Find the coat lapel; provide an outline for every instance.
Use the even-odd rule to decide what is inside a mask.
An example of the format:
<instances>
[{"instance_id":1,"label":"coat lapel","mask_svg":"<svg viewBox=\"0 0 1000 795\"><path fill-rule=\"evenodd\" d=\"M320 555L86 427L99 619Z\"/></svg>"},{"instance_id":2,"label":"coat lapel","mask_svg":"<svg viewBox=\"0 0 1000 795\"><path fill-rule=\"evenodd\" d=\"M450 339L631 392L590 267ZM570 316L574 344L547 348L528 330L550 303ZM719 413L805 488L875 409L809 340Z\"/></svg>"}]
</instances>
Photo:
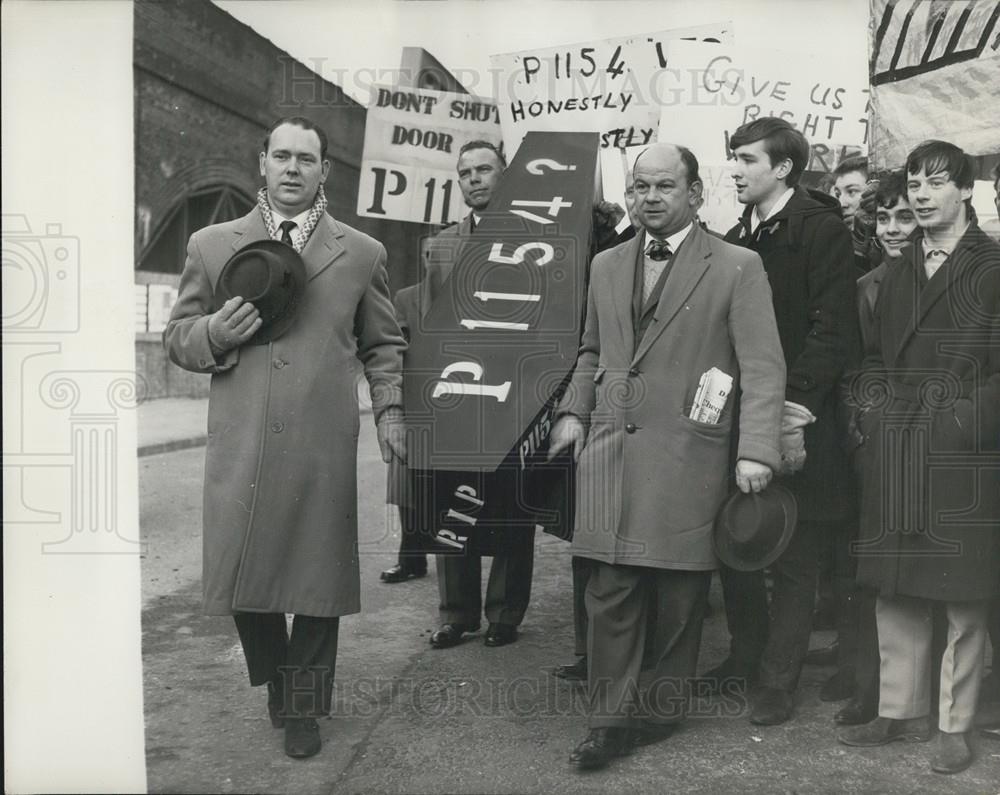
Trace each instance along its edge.
<instances>
[{"instance_id":1,"label":"coat lapel","mask_svg":"<svg viewBox=\"0 0 1000 795\"><path fill-rule=\"evenodd\" d=\"M915 242L913 248L914 254L911 267L907 269L907 292L912 298L912 304L907 315L907 322L899 341L893 362L897 362L906 345L916 332L924 318L933 306L949 291L954 283L976 262L975 249L979 242L967 233L958 243L947 260L921 290L917 269L924 267L922 254L918 253L919 241Z\"/></svg>"},{"instance_id":2,"label":"coat lapel","mask_svg":"<svg viewBox=\"0 0 1000 795\"><path fill-rule=\"evenodd\" d=\"M340 224L328 214L324 216L313 231L302 253L308 280L312 280L346 251L340 240L345 234Z\"/></svg>"},{"instance_id":3,"label":"coat lapel","mask_svg":"<svg viewBox=\"0 0 1000 795\"><path fill-rule=\"evenodd\" d=\"M632 301L637 257L644 243L645 235L639 234L621 248L617 261L610 274L615 314L622 335L624 350L630 352L635 350L634 329L632 313Z\"/></svg>"},{"instance_id":4,"label":"coat lapel","mask_svg":"<svg viewBox=\"0 0 1000 795\"><path fill-rule=\"evenodd\" d=\"M241 218L235 228L235 233L232 245L234 252L253 242L268 239L267 230L258 207L254 207L249 213Z\"/></svg>"},{"instance_id":5,"label":"coat lapel","mask_svg":"<svg viewBox=\"0 0 1000 795\"><path fill-rule=\"evenodd\" d=\"M673 262L670 273L664 283L653 321L640 343L632 362L634 364L640 360L658 338L684 305L708 268L711 251L706 239L705 234L695 222L692 229Z\"/></svg>"}]
</instances>

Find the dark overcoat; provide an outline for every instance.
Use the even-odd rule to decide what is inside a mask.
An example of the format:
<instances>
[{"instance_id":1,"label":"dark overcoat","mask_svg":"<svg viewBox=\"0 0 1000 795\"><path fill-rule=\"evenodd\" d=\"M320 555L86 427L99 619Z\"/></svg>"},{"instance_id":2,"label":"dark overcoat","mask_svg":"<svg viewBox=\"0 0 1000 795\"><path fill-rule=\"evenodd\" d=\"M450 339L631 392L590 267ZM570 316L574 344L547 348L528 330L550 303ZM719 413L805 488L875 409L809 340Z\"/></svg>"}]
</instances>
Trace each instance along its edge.
<instances>
[{"instance_id":1,"label":"dark overcoat","mask_svg":"<svg viewBox=\"0 0 1000 795\"><path fill-rule=\"evenodd\" d=\"M314 229L302 253L308 281L294 324L282 337L264 345L246 344L215 360L210 349L207 330L214 290L222 267L238 249L268 236L258 208L239 220L202 229L191 237L177 301L163 336L171 360L187 369L211 374L204 498L203 607L208 614L227 614L238 611L337 616L360 611L357 535L357 442L360 428L356 386L359 359L370 384L375 419L389 406L402 406L401 361L405 343L397 326L387 288L385 248L374 239L325 215Z\"/></svg>"},{"instance_id":2,"label":"dark overcoat","mask_svg":"<svg viewBox=\"0 0 1000 795\"><path fill-rule=\"evenodd\" d=\"M751 233L752 206L748 206L739 223L726 234L725 240L751 249L760 255L770 284L776 320L787 369L786 399L807 407L818 419L805 429L806 464L800 472L781 480L797 497L799 518L810 520L844 520L855 512L854 490L838 408L840 380L857 349L854 254L850 234L842 221L840 207L832 197L798 187L785 206Z\"/></svg>"},{"instance_id":3,"label":"dark overcoat","mask_svg":"<svg viewBox=\"0 0 1000 795\"><path fill-rule=\"evenodd\" d=\"M986 599L996 590L1000 568L1000 247L973 224L931 279L922 279L923 253L919 238L900 260L889 265L882 280L875 309L876 339L854 390L862 411L858 422L864 441L864 468L858 574L859 582L889 596L897 594L947 601Z\"/></svg>"},{"instance_id":4,"label":"dark overcoat","mask_svg":"<svg viewBox=\"0 0 1000 795\"><path fill-rule=\"evenodd\" d=\"M733 482L731 443L737 419L739 423L738 456L777 468L785 373L767 279L757 255L721 241L695 224L674 257L657 302L654 318L640 340L635 337L632 304L637 258L643 254L644 234L596 256L592 263L585 327L572 382L557 412L574 414L590 426L579 461L573 554L609 563L683 570L711 570L718 566L710 539L715 517ZM735 379L733 388L717 425L688 418L703 373L715 366Z\"/></svg>"}]
</instances>

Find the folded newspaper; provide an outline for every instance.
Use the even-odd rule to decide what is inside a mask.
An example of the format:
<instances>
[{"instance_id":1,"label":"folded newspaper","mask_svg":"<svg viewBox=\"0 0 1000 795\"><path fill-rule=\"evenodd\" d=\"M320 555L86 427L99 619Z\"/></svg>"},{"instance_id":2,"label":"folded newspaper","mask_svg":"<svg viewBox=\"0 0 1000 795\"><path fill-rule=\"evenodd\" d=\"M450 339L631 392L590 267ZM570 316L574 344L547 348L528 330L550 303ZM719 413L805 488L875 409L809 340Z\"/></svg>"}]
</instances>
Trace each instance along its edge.
<instances>
[{"instance_id":1,"label":"folded newspaper","mask_svg":"<svg viewBox=\"0 0 1000 795\"><path fill-rule=\"evenodd\" d=\"M693 420L709 424L717 424L732 387L733 377L714 367L701 376L689 417Z\"/></svg>"}]
</instances>

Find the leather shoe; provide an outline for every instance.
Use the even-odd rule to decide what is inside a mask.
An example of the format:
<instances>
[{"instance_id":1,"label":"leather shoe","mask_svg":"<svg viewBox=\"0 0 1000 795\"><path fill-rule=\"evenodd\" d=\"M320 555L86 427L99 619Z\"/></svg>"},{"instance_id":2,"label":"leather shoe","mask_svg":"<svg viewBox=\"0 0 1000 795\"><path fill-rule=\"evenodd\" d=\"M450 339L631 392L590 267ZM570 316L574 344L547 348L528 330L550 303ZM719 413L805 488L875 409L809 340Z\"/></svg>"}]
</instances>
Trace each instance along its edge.
<instances>
[{"instance_id":1,"label":"leather shoe","mask_svg":"<svg viewBox=\"0 0 1000 795\"><path fill-rule=\"evenodd\" d=\"M759 725L778 725L787 721L792 716L793 702L792 694L784 690L776 688L763 687L757 695L749 719L752 724Z\"/></svg>"},{"instance_id":2,"label":"leather shoe","mask_svg":"<svg viewBox=\"0 0 1000 795\"><path fill-rule=\"evenodd\" d=\"M741 663L730 657L721 664L703 674L701 680L708 683L709 694L714 695L721 692L725 682L728 690L744 691L755 683L757 678L755 668Z\"/></svg>"},{"instance_id":3,"label":"leather shoe","mask_svg":"<svg viewBox=\"0 0 1000 795\"><path fill-rule=\"evenodd\" d=\"M514 642L517 638L517 631L516 627L512 625L495 623L491 622L486 632L484 642L487 647L500 647Z\"/></svg>"},{"instance_id":4,"label":"leather shoe","mask_svg":"<svg viewBox=\"0 0 1000 795\"><path fill-rule=\"evenodd\" d=\"M283 693L280 686L276 683L272 681L267 681L267 688L268 698L267 704L270 721L273 728L280 729L285 726Z\"/></svg>"},{"instance_id":5,"label":"leather shoe","mask_svg":"<svg viewBox=\"0 0 1000 795\"><path fill-rule=\"evenodd\" d=\"M868 723L877 717L877 706L870 701L854 695L849 702L834 715L834 722L839 725L852 726Z\"/></svg>"},{"instance_id":6,"label":"leather shoe","mask_svg":"<svg viewBox=\"0 0 1000 795\"><path fill-rule=\"evenodd\" d=\"M662 724L653 723L648 721L640 728L632 730L632 745L635 747L642 747L663 741L671 737L674 733L677 727L676 723Z\"/></svg>"},{"instance_id":7,"label":"leather shoe","mask_svg":"<svg viewBox=\"0 0 1000 795\"><path fill-rule=\"evenodd\" d=\"M810 649L806 654L803 660L803 664L814 666L830 666L836 664L839 651L839 643L835 640L827 646L818 648Z\"/></svg>"},{"instance_id":8,"label":"leather shoe","mask_svg":"<svg viewBox=\"0 0 1000 795\"><path fill-rule=\"evenodd\" d=\"M426 576L427 572L426 568L421 569L397 564L390 568L380 573L380 581L390 584L404 582L411 578L421 578Z\"/></svg>"},{"instance_id":9,"label":"leather shoe","mask_svg":"<svg viewBox=\"0 0 1000 795\"><path fill-rule=\"evenodd\" d=\"M284 747L286 755L293 758L307 758L317 754L321 747L321 741L318 724L314 718L288 718L285 722L285 728Z\"/></svg>"},{"instance_id":10,"label":"leather shoe","mask_svg":"<svg viewBox=\"0 0 1000 795\"><path fill-rule=\"evenodd\" d=\"M819 699L824 702L832 702L845 700L852 697L856 690L855 675L853 670L844 668L839 670L823 683L819 691Z\"/></svg>"},{"instance_id":11,"label":"leather shoe","mask_svg":"<svg viewBox=\"0 0 1000 795\"><path fill-rule=\"evenodd\" d=\"M930 721L928 716L909 719L894 719L878 716L868 723L844 730L837 738L843 744L856 747L867 747L880 746L894 741L911 742L925 742L930 739Z\"/></svg>"},{"instance_id":12,"label":"leather shoe","mask_svg":"<svg viewBox=\"0 0 1000 795\"><path fill-rule=\"evenodd\" d=\"M935 772L947 774L959 773L971 764L973 756L965 733L952 733L939 731L934 741L931 764L931 769Z\"/></svg>"},{"instance_id":13,"label":"leather shoe","mask_svg":"<svg viewBox=\"0 0 1000 795\"><path fill-rule=\"evenodd\" d=\"M438 649L442 649L452 647L460 643L463 633L472 633L479 629L479 624L447 623L431 635L430 640L431 646Z\"/></svg>"},{"instance_id":14,"label":"leather shoe","mask_svg":"<svg viewBox=\"0 0 1000 795\"><path fill-rule=\"evenodd\" d=\"M613 758L626 755L631 749L631 734L628 729L616 727L602 727L590 730L586 739L576 747L569 757L569 763L581 769L586 769L590 770L605 767Z\"/></svg>"},{"instance_id":15,"label":"leather shoe","mask_svg":"<svg viewBox=\"0 0 1000 795\"><path fill-rule=\"evenodd\" d=\"M588 675L588 667L587 656L583 655L575 663L556 666L551 672L555 676L569 681L586 682Z\"/></svg>"}]
</instances>

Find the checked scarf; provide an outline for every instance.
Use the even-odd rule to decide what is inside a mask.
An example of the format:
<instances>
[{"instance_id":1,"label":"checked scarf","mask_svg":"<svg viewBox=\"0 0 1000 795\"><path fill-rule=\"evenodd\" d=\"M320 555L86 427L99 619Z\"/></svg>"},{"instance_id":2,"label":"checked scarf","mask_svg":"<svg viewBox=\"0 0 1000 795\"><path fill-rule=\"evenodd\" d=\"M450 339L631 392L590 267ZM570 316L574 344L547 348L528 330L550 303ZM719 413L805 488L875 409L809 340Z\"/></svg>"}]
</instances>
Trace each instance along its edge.
<instances>
[{"instance_id":1,"label":"checked scarf","mask_svg":"<svg viewBox=\"0 0 1000 795\"><path fill-rule=\"evenodd\" d=\"M293 240L293 247L297 253L301 254L304 247L313 231L326 211L327 203L323 186L320 185L316 197L304 223ZM273 219L272 212L267 196L267 188L261 187L257 195L257 204L269 236L273 240L276 236L276 227Z\"/></svg>"}]
</instances>

